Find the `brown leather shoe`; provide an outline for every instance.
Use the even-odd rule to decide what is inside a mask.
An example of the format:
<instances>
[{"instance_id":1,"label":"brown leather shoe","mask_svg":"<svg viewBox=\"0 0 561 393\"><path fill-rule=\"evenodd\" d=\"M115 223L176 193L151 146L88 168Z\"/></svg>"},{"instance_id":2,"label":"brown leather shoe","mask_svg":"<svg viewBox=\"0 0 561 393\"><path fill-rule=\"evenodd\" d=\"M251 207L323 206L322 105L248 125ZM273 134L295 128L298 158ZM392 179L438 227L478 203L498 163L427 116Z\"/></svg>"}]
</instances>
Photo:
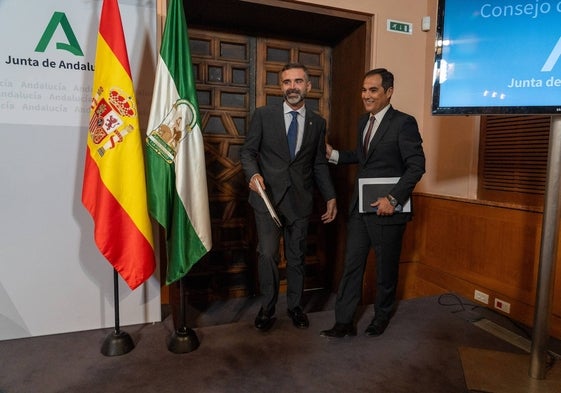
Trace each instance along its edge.
<instances>
[{"instance_id":1,"label":"brown leather shoe","mask_svg":"<svg viewBox=\"0 0 561 393\"><path fill-rule=\"evenodd\" d=\"M306 314L304 313L300 307L295 307L295 308L291 310L287 310L288 315L292 320L293 324L298 328L304 329L309 327L309 321Z\"/></svg>"},{"instance_id":2,"label":"brown leather shoe","mask_svg":"<svg viewBox=\"0 0 561 393\"><path fill-rule=\"evenodd\" d=\"M336 324L330 329L321 331L319 336L327 337L342 338L346 336L356 336L357 333L355 328L352 323L348 324L334 323Z\"/></svg>"}]
</instances>

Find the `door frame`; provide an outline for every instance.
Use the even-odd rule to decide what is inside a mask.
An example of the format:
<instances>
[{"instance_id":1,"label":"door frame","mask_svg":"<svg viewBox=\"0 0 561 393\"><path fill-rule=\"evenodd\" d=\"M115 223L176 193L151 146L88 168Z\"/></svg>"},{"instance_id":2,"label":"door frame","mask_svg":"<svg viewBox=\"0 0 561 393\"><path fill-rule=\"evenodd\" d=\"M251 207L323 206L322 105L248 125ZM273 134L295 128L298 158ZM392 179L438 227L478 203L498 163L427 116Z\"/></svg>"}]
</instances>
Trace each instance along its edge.
<instances>
[{"instance_id":1,"label":"door frame","mask_svg":"<svg viewBox=\"0 0 561 393\"><path fill-rule=\"evenodd\" d=\"M283 25L280 33L273 24L262 26L253 25L259 22L264 14L256 15L256 6L262 13L263 7L267 7L266 15L277 15L284 12L296 18L286 19L292 22L300 29L305 29L298 39L304 42L309 35L311 41L322 40L322 28L329 32L329 44L332 48L332 72L330 113L327 138L330 144L342 149L353 148L356 141L354 132L356 120L362 112L363 106L359 95L363 74L371 67L374 14L351 11L333 7L281 0L184 0L184 5L188 27L202 29L220 29L226 32L253 32L258 29L260 36L268 36L286 39L296 39L288 33L291 29ZM332 173L338 195L338 216L334 223L327 225L326 232L328 249L325 250L327 270L331 273L327 280L335 291L343 272L344 251L346 240L347 207L354 180L355 169L347 166L332 169ZM158 34L160 38L167 8L167 0L157 0L158 24ZM169 298L169 290L167 286L162 286L162 304ZM303 23L311 17L321 18L322 23ZM240 12L244 17L241 24L239 18ZM223 8L226 12L217 12L217 8ZM283 31L288 32L283 37Z\"/></svg>"}]
</instances>

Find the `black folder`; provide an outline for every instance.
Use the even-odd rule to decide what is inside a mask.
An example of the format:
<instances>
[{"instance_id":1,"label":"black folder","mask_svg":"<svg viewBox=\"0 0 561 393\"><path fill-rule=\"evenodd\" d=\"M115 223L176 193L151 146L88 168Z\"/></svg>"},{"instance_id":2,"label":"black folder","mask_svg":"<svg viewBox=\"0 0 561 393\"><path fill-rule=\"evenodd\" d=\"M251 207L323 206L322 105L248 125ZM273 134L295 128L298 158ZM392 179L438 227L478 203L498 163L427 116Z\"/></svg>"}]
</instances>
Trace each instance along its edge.
<instances>
[{"instance_id":1,"label":"black folder","mask_svg":"<svg viewBox=\"0 0 561 393\"><path fill-rule=\"evenodd\" d=\"M376 212L378 208L369 205L381 197L386 197L391 191L395 184L399 181L399 177L386 177L382 178L359 178L359 213L369 213ZM396 212L411 212L411 204L409 198L402 207L401 203L395 207Z\"/></svg>"}]
</instances>

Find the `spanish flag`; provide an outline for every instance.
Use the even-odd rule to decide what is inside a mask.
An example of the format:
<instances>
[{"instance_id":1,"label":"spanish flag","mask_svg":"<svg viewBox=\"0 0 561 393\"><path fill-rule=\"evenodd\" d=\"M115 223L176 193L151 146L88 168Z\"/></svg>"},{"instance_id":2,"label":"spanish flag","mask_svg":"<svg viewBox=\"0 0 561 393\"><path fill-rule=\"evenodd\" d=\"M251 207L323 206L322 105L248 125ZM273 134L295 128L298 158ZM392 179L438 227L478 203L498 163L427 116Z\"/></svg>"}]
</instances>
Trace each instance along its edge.
<instances>
[{"instance_id":1,"label":"spanish flag","mask_svg":"<svg viewBox=\"0 0 561 393\"><path fill-rule=\"evenodd\" d=\"M142 137L140 132L136 102L119 8L117 0L103 0L97 43L93 87L82 194L82 202L94 220L94 237L97 247L131 288L135 289L150 277L155 269L154 251L151 222L148 215Z\"/></svg>"}]
</instances>

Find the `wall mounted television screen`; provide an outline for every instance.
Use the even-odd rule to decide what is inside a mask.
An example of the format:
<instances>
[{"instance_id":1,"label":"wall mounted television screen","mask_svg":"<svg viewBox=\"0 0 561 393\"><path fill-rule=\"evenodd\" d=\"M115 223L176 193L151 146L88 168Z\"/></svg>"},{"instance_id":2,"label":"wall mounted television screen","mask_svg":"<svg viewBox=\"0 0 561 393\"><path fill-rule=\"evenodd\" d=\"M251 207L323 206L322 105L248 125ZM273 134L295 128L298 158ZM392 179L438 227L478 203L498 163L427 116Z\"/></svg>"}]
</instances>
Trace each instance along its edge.
<instances>
[{"instance_id":1,"label":"wall mounted television screen","mask_svg":"<svg viewBox=\"0 0 561 393\"><path fill-rule=\"evenodd\" d=\"M437 17L433 87L432 113L437 115L456 114L561 114L561 0L440 0Z\"/></svg>"}]
</instances>

